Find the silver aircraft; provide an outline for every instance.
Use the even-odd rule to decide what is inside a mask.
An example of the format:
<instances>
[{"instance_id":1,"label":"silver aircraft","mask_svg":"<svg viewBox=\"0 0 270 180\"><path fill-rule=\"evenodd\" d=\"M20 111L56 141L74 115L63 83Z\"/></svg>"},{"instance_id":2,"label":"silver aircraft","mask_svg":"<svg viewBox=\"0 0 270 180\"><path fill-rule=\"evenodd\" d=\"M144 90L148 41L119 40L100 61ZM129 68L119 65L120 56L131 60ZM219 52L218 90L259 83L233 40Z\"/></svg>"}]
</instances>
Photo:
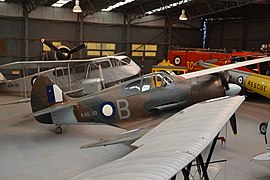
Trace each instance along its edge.
<instances>
[{"instance_id":1,"label":"silver aircraft","mask_svg":"<svg viewBox=\"0 0 270 180\"><path fill-rule=\"evenodd\" d=\"M23 77L12 80L7 80L2 74L0 77L0 93L5 93L25 96L26 98L31 92L32 86L36 78L40 75L46 75L51 79L66 93L70 96L75 97L93 93L121 82L140 75L140 67L128 57L123 55L115 55L113 56L109 56L97 58L78 60L45 61L24 61L5 64L0 66L0 70L18 70L22 71ZM26 70L36 70L37 73L26 75Z\"/></svg>"}]
</instances>

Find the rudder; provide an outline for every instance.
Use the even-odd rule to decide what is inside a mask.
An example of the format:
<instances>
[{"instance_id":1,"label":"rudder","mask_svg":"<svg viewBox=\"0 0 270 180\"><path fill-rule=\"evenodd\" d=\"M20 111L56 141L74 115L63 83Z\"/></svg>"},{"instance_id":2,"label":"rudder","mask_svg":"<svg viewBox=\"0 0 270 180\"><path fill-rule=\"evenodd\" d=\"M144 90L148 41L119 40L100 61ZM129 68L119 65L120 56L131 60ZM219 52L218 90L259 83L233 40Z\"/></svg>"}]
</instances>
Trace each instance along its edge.
<instances>
[{"instance_id":1,"label":"rudder","mask_svg":"<svg viewBox=\"0 0 270 180\"><path fill-rule=\"evenodd\" d=\"M31 103L32 111L33 113L42 110L51 106L58 102L62 102L64 100L62 91L57 85L53 83L51 79L46 76L42 75L41 75L36 78L34 85L33 83L33 85L31 93ZM38 122L45 124L53 124L52 119L50 113L38 116L35 117Z\"/></svg>"}]
</instances>

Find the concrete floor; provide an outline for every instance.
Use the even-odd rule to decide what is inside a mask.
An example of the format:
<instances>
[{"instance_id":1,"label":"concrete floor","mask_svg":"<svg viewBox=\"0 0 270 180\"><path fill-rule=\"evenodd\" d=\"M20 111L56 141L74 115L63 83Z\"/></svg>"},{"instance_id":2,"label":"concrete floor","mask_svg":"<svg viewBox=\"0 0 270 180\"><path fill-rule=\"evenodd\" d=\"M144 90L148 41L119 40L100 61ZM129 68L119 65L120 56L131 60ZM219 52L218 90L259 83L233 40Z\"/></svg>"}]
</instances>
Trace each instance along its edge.
<instances>
[{"instance_id":1,"label":"concrete floor","mask_svg":"<svg viewBox=\"0 0 270 180\"><path fill-rule=\"evenodd\" d=\"M54 133L54 126L40 124L31 117L30 105L26 103L22 104L1 107L0 112L0 124L1 128L0 133L0 179L69 179L85 171L103 164L118 158L130 152L132 148L123 144L81 150L79 146L96 141L101 138L117 134L124 131L117 128L104 125L96 125L64 126L64 130L63 134L58 135ZM227 137L226 146L222 148L221 143L218 142L214 153L213 160L228 159L226 163L213 164L213 168L218 172L216 179L221 180L249 180L256 179L263 180L270 179L270 162L251 161L252 156L266 151L266 147L264 143L264 136L259 133L258 127L261 122L270 120L270 104L269 100L260 96L254 96L245 101L237 112L238 126L238 138L232 135L230 125L222 130L221 135ZM14 97L0 96L0 103L18 99ZM179 175L177 179L182 179Z\"/></svg>"}]
</instances>

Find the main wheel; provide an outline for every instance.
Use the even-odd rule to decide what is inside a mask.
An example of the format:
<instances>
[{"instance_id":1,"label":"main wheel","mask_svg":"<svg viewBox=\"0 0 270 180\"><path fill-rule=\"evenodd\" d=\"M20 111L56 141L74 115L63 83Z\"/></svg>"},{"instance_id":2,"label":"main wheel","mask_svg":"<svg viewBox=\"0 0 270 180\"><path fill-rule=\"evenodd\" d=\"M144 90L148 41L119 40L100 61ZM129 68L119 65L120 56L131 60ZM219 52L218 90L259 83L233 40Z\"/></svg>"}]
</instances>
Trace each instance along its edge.
<instances>
[{"instance_id":1,"label":"main wheel","mask_svg":"<svg viewBox=\"0 0 270 180\"><path fill-rule=\"evenodd\" d=\"M57 134L61 134L62 132L62 128L60 126L55 128L55 133Z\"/></svg>"},{"instance_id":2,"label":"main wheel","mask_svg":"<svg viewBox=\"0 0 270 180\"><path fill-rule=\"evenodd\" d=\"M267 122L262 122L259 127L260 133L264 135L266 135L267 128L268 124Z\"/></svg>"}]
</instances>

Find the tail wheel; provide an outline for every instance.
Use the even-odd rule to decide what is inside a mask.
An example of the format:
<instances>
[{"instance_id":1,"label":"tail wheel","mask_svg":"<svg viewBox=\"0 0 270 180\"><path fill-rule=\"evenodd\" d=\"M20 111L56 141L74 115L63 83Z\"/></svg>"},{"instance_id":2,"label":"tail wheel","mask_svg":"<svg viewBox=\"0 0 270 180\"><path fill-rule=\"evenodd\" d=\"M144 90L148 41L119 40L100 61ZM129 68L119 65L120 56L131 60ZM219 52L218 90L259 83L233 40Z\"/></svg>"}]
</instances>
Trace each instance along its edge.
<instances>
[{"instance_id":1,"label":"tail wheel","mask_svg":"<svg viewBox=\"0 0 270 180\"><path fill-rule=\"evenodd\" d=\"M59 126L55 128L55 133L58 134L62 134L62 130L61 126Z\"/></svg>"},{"instance_id":2,"label":"tail wheel","mask_svg":"<svg viewBox=\"0 0 270 180\"><path fill-rule=\"evenodd\" d=\"M174 64L178 66L181 64L181 58L178 56L177 55L174 59Z\"/></svg>"},{"instance_id":3,"label":"tail wheel","mask_svg":"<svg viewBox=\"0 0 270 180\"><path fill-rule=\"evenodd\" d=\"M266 132L268 124L267 122L262 122L259 127L260 133L264 135L266 135Z\"/></svg>"}]
</instances>

